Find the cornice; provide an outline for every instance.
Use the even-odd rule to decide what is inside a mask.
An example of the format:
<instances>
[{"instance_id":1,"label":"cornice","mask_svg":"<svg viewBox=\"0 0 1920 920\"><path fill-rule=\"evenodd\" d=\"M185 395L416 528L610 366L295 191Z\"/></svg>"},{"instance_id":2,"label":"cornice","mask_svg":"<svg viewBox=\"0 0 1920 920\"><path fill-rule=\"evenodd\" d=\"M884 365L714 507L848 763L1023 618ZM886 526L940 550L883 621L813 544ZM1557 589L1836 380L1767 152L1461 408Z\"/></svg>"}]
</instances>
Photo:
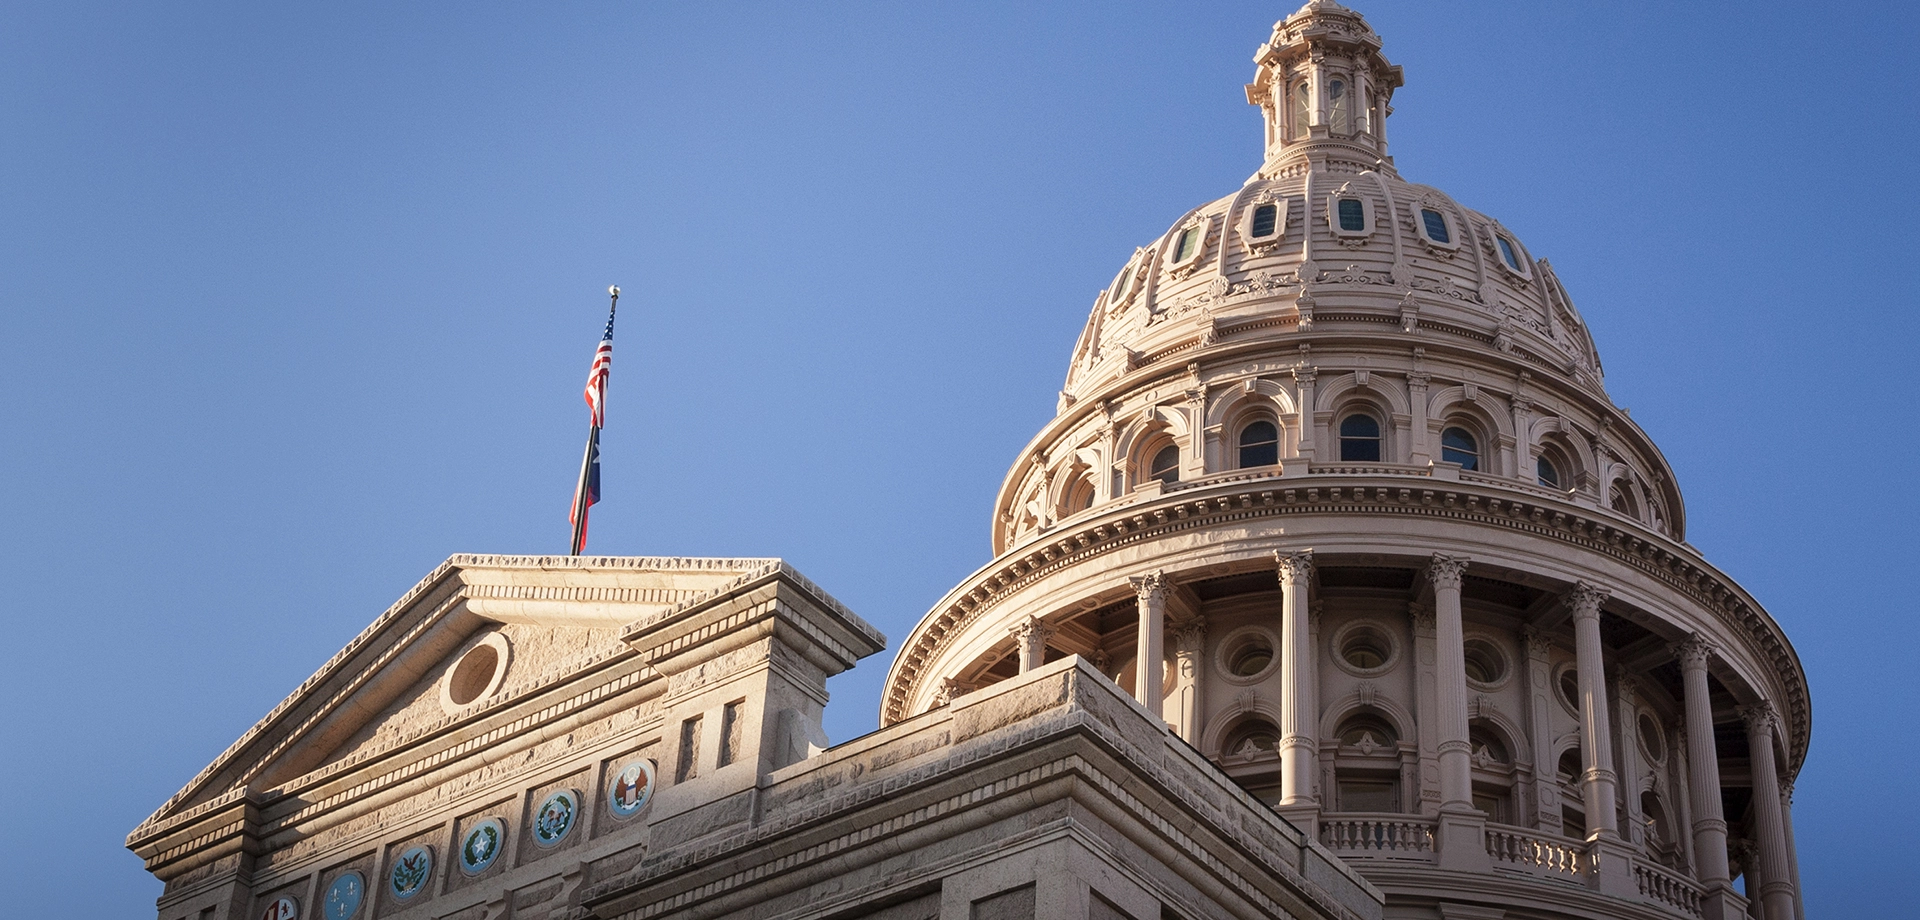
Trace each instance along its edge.
<instances>
[{"instance_id":1,"label":"cornice","mask_svg":"<svg viewBox=\"0 0 1920 920\"><path fill-rule=\"evenodd\" d=\"M1425 476L1322 473L1317 470L1305 476L1229 476L1193 483L1152 501L1114 509L1028 542L986 564L953 590L920 621L902 645L889 674L881 712L883 725L899 721L939 653L1007 598L1043 578L1086 561L1184 531L1263 518L1325 513L1437 517L1523 532L1602 555L1649 575L1717 618L1730 633L1743 637L1785 691L1794 762L1784 775L1796 774L1810 738L1811 712L1804 670L1778 626L1746 591L1690 548L1609 512L1542 498L1496 482L1454 482Z\"/></svg>"}]
</instances>

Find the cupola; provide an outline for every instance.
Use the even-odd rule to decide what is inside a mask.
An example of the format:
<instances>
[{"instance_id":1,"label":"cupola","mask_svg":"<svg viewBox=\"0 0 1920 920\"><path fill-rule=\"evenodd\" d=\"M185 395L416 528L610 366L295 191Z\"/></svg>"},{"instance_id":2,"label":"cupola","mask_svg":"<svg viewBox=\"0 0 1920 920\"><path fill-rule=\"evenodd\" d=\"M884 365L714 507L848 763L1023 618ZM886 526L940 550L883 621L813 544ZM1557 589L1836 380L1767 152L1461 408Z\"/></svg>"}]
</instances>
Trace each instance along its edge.
<instances>
[{"instance_id":1,"label":"cupola","mask_svg":"<svg viewBox=\"0 0 1920 920\"><path fill-rule=\"evenodd\" d=\"M1258 69L1254 82L1245 86L1249 102L1262 107L1266 128L1266 174L1275 167L1305 159L1317 161L1330 154L1381 162L1389 172L1385 126L1393 90L1403 84L1402 70L1381 56L1382 41L1361 15L1331 0L1314 0L1275 25L1272 37L1258 49L1254 59Z\"/></svg>"}]
</instances>

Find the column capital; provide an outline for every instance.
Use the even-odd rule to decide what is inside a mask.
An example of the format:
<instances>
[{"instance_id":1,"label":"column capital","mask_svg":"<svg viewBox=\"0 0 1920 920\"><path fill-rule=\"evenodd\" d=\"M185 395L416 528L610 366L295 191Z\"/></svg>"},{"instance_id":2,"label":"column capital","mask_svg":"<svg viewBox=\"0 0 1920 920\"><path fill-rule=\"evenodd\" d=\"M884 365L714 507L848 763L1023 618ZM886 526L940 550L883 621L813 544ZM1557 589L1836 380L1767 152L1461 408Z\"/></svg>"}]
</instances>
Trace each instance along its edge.
<instances>
[{"instance_id":1,"label":"column capital","mask_svg":"<svg viewBox=\"0 0 1920 920\"><path fill-rule=\"evenodd\" d=\"M1274 556L1278 569L1279 577L1281 585L1305 583L1311 575L1314 564L1314 555L1312 549L1296 551L1275 551Z\"/></svg>"},{"instance_id":2,"label":"column capital","mask_svg":"<svg viewBox=\"0 0 1920 920\"><path fill-rule=\"evenodd\" d=\"M1434 553L1431 558L1427 572L1427 576L1436 589L1456 589L1460 588L1465 569L1469 561L1469 557L1439 553Z\"/></svg>"},{"instance_id":3,"label":"column capital","mask_svg":"<svg viewBox=\"0 0 1920 920\"><path fill-rule=\"evenodd\" d=\"M1043 642L1055 636L1057 632L1055 627L1035 617L1029 616L1009 627L1009 634L1017 640L1022 642L1036 640Z\"/></svg>"},{"instance_id":4,"label":"column capital","mask_svg":"<svg viewBox=\"0 0 1920 920\"><path fill-rule=\"evenodd\" d=\"M1181 654L1198 654L1203 650L1207 627L1207 622L1204 617L1195 617L1178 626L1175 632L1176 651Z\"/></svg>"},{"instance_id":5,"label":"column capital","mask_svg":"<svg viewBox=\"0 0 1920 920\"><path fill-rule=\"evenodd\" d=\"M1608 590L1590 582L1582 580L1576 583L1566 594L1565 598L1572 611L1574 619L1598 618L1600 611L1600 607L1611 594Z\"/></svg>"},{"instance_id":6,"label":"column capital","mask_svg":"<svg viewBox=\"0 0 1920 920\"><path fill-rule=\"evenodd\" d=\"M1739 708L1738 712L1745 724L1750 735L1771 736L1775 717L1775 711L1770 703L1763 700L1753 705Z\"/></svg>"},{"instance_id":7,"label":"column capital","mask_svg":"<svg viewBox=\"0 0 1920 920\"><path fill-rule=\"evenodd\" d=\"M1415 628L1431 633L1436 629L1436 614L1432 605L1418 602L1410 602L1408 606L1409 615Z\"/></svg>"},{"instance_id":8,"label":"column capital","mask_svg":"<svg viewBox=\"0 0 1920 920\"><path fill-rule=\"evenodd\" d=\"M1522 626L1521 633L1525 650L1529 658L1544 658L1548 656L1552 645L1551 638L1543 631L1531 625Z\"/></svg>"},{"instance_id":9,"label":"column capital","mask_svg":"<svg viewBox=\"0 0 1920 920\"><path fill-rule=\"evenodd\" d=\"M1714 646L1700 634L1695 633L1675 647L1675 653L1684 669L1706 669L1715 651Z\"/></svg>"},{"instance_id":10,"label":"column capital","mask_svg":"<svg viewBox=\"0 0 1920 920\"><path fill-rule=\"evenodd\" d=\"M1156 571L1144 575L1134 576L1129 579L1139 601L1147 603L1164 603L1170 585L1169 580L1163 571Z\"/></svg>"}]
</instances>

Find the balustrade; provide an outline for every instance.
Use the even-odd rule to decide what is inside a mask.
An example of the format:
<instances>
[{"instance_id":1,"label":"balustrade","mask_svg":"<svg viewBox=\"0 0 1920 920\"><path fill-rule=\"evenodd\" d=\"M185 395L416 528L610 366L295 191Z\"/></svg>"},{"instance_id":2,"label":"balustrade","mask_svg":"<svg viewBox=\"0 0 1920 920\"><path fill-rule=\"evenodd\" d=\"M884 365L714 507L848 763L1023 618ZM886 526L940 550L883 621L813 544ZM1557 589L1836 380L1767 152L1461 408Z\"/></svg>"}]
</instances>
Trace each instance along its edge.
<instances>
[{"instance_id":1,"label":"balustrade","mask_svg":"<svg viewBox=\"0 0 1920 920\"><path fill-rule=\"evenodd\" d=\"M1634 866L1634 874L1639 893L1645 898L1674 908L1691 916L1701 916L1699 904L1702 892L1699 885L1666 868L1636 860Z\"/></svg>"},{"instance_id":2,"label":"balustrade","mask_svg":"<svg viewBox=\"0 0 1920 920\"><path fill-rule=\"evenodd\" d=\"M1430 858L1434 852L1434 820L1399 815L1372 817L1349 816L1322 817L1320 825L1322 843L1329 849L1390 857Z\"/></svg>"},{"instance_id":3,"label":"balustrade","mask_svg":"<svg viewBox=\"0 0 1920 920\"><path fill-rule=\"evenodd\" d=\"M1536 874L1567 879L1578 879L1585 871L1586 862L1584 848L1575 843L1546 838L1518 829L1488 825L1486 832L1487 847L1490 855L1495 861L1521 865Z\"/></svg>"}]
</instances>

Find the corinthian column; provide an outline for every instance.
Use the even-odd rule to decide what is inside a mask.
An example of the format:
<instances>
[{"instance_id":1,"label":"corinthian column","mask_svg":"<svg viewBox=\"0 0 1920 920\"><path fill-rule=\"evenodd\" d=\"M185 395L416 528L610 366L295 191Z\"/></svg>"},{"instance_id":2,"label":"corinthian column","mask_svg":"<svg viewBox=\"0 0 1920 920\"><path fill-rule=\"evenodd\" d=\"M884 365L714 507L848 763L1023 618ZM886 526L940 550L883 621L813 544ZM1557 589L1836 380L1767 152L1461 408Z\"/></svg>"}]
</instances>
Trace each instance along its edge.
<instances>
[{"instance_id":1,"label":"corinthian column","mask_svg":"<svg viewBox=\"0 0 1920 920\"><path fill-rule=\"evenodd\" d=\"M1015 638L1019 659L1019 673L1025 673L1041 665L1044 661L1046 643L1056 632L1055 628L1034 617L1029 616L1008 631Z\"/></svg>"},{"instance_id":2,"label":"corinthian column","mask_svg":"<svg viewBox=\"0 0 1920 920\"><path fill-rule=\"evenodd\" d=\"M1441 778L1441 810L1469 810L1473 808L1471 790L1471 755L1468 726L1468 695L1464 658L1464 637L1461 606L1461 583L1467 559L1435 553L1426 573L1434 592L1437 661L1438 753Z\"/></svg>"},{"instance_id":3,"label":"corinthian column","mask_svg":"<svg viewBox=\"0 0 1920 920\"><path fill-rule=\"evenodd\" d=\"M1164 642L1166 597L1169 585L1164 572L1154 572L1146 575L1131 577L1130 582L1136 593L1139 614L1136 648L1135 694L1138 701L1157 717L1162 717L1163 697Z\"/></svg>"},{"instance_id":4,"label":"corinthian column","mask_svg":"<svg viewBox=\"0 0 1920 920\"><path fill-rule=\"evenodd\" d=\"M1574 621L1584 770L1584 795L1587 825L1591 836L1617 837L1616 776L1612 768L1611 735L1605 689L1603 653L1599 627L1600 607L1609 594L1606 590L1582 580L1568 595Z\"/></svg>"},{"instance_id":5,"label":"corinthian column","mask_svg":"<svg viewBox=\"0 0 1920 920\"><path fill-rule=\"evenodd\" d=\"M1689 797L1693 812L1692 828L1698 880L1709 889L1730 884L1726 822L1723 815L1719 769L1708 684L1708 663L1713 653L1711 645L1697 635L1679 645L1678 652L1682 668L1689 777Z\"/></svg>"},{"instance_id":6,"label":"corinthian column","mask_svg":"<svg viewBox=\"0 0 1920 920\"><path fill-rule=\"evenodd\" d=\"M1283 594L1280 656L1285 696L1282 700L1280 754L1282 770L1281 805L1311 805L1317 801L1314 789L1317 723L1315 664L1308 617L1313 554L1309 551L1275 552Z\"/></svg>"},{"instance_id":7,"label":"corinthian column","mask_svg":"<svg viewBox=\"0 0 1920 920\"><path fill-rule=\"evenodd\" d=\"M1175 634L1177 671L1176 698L1180 736L1189 743L1197 745L1200 707L1198 678L1206 638L1206 622L1204 618L1196 617L1179 627Z\"/></svg>"},{"instance_id":8,"label":"corinthian column","mask_svg":"<svg viewBox=\"0 0 1920 920\"><path fill-rule=\"evenodd\" d=\"M1774 711L1767 702L1741 710L1747 729L1756 843L1762 871L1758 897L1762 903L1764 920L1794 920L1794 893L1781 806L1780 789L1774 756L1773 735Z\"/></svg>"}]
</instances>

